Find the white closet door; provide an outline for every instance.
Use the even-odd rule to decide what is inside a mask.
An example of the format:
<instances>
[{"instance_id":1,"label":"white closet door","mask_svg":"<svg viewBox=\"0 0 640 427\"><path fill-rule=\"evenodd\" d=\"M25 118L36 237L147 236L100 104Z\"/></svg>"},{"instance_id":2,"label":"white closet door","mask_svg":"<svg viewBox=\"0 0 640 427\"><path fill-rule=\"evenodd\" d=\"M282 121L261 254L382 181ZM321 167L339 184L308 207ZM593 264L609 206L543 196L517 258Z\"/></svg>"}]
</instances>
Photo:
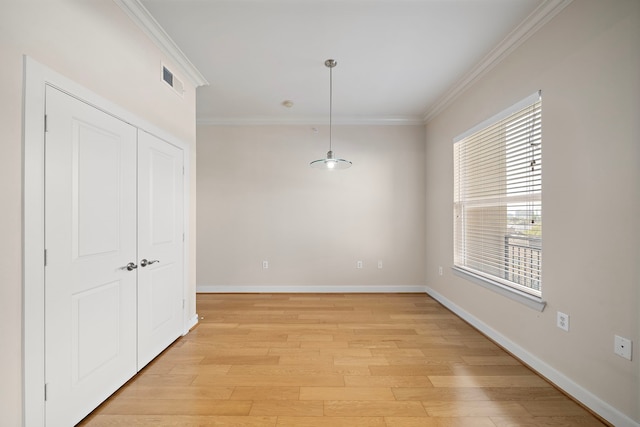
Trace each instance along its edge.
<instances>
[{"instance_id":1,"label":"white closet door","mask_svg":"<svg viewBox=\"0 0 640 427\"><path fill-rule=\"evenodd\" d=\"M183 203L183 151L148 133L139 130L138 139L138 163L139 167L138 184L138 312L138 370L143 367L182 334L183 326Z\"/></svg>"},{"instance_id":2,"label":"white closet door","mask_svg":"<svg viewBox=\"0 0 640 427\"><path fill-rule=\"evenodd\" d=\"M47 264L45 271L45 374L47 386L46 407L46 422L48 426L73 426L136 373L136 270L127 271L127 264L136 262L136 128L55 89L48 87L46 93L47 130L46 135L45 243Z\"/></svg>"}]
</instances>

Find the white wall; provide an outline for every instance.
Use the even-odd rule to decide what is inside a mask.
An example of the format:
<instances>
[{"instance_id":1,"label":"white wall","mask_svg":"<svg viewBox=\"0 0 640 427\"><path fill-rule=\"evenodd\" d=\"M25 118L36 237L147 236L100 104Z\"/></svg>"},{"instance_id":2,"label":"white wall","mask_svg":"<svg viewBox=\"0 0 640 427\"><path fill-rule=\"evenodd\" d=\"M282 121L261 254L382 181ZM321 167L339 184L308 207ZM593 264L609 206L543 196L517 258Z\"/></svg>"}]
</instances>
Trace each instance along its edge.
<instances>
[{"instance_id":1,"label":"white wall","mask_svg":"<svg viewBox=\"0 0 640 427\"><path fill-rule=\"evenodd\" d=\"M428 286L578 386L605 402L604 410L640 422L639 374L640 346L639 320L640 254L640 36L640 3L636 0L575 0L554 19L476 83L442 113L427 124L426 174L427 190L426 234L427 238L426 273ZM540 313L452 274L449 268L452 264L452 138L538 89L543 90L543 296L549 305ZM628 361L613 353L614 333L634 340L634 361ZM555 327L557 310L569 314L571 330L567 333ZM438 266L446 266L444 276L438 276Z\"/></svg>"},{"instance_id":2,"label":"white wall","mask_svg":"<svg viewBox=\"0 0 640 427\"><path fill-rule=\"evenodd\" d=\"M312 287L354 287L364 292L375 286L424 286L424 223L425 201L424 166L424 128L420 126L333 126L333 147L336 156L351 160L355 164L348 170L330 171L312 169L308 162L325 156L328 149L328 128L320 125L316 134L307 126L274 126L198 126L198 289L213 290L228 286L227 290L241 290L256 286L272 291L276 285L304 291ZM262 260L269 260L269 270L262 269ZM357 260L363 260L363 270L356 269ZM377 260L383 260L383 269L377 269Z\"/></svg>"},{"instance_id":3,"label":"white wall","mask_svg":"<svg viewBox=\"0 0 640 427\"><path fill-rule=\"evenodd\" d=\"M21 209L23 55L27 55L141 118L163 129L191 145L192 161L191 183L195 183L195 91L188 83L184 99L177 96L160 81L160 62L171 64L112 0L64 0L20 1L3 1L0 17L0 53L3 61L0 76L0 194L3 201L0 213L0 323L0 379L0 403L1 425L21 426L22 400L22 354L21 350L22 300L22 244L21 240L22 214ZM192 258L192 296L189 309L193 316L195 312L195 268ZM192 187L192 237L195 226L195 184ZM193 236L191 252L195 254L195 238Z\"/></svg>"}]
</instances>

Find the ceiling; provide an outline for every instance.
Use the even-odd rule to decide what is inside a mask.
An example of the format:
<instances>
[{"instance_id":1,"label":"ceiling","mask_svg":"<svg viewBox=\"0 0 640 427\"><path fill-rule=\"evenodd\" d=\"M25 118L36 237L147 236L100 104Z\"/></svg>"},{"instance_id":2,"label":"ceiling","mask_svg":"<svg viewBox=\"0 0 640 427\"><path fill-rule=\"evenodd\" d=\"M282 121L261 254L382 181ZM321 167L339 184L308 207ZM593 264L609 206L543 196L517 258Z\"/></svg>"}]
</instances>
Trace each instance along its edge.
<instances>
[{"instance_id":1,"label":"ceiling","mask_svg":"<svg viewBox=\"0 0 640 427\"><path fill-rule=\"evenodd\" d=\"M335 123L421 123L462 82L485 64L499 46L505 44L548 0L141 0L142 4L210 84L197 88L197 118L199 123L247 124L252 123L323 123L329 120L329 70L323 63L328 58L336 59L338 64L333 70L333 115ZM290 109L282 105L285 99L294 102Z\"/></svg>"}]
</instances>

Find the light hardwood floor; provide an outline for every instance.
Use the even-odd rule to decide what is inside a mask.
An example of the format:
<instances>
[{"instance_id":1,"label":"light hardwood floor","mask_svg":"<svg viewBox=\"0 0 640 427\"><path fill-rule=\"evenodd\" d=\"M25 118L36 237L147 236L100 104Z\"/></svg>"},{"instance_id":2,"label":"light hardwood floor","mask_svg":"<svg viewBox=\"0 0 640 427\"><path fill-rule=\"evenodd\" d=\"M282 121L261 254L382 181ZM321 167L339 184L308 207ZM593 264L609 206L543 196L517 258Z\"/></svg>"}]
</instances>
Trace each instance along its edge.
<instances>
[{"instance_id":1,"label":"light hardwood floor","mask_svg":"<svg viewBox=\"0 0 640 427\"><path fill-rule=\"evenodd\" d=\"M347 426L411 427L416 426L458 427L555 426L603 426L600 421L434 300L422 294L200 294L196 300L201 323L186 336L181 338L82 422L80 426L262 426L284 427Z\"/></svg>"}]
</instances>

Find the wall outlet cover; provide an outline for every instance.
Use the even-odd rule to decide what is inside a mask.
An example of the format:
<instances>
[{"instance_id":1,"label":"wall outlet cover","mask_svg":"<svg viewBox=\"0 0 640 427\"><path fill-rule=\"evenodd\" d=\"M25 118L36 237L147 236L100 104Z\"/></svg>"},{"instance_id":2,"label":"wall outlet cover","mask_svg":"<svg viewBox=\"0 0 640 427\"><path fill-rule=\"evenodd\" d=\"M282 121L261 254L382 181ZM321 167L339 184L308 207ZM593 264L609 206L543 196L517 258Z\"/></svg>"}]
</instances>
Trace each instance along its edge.
<instances>
[{"instance_id":1,"label":"wall outlet cover","mask_svg":"<svg viewBox=\"0 0 640 427\"><path fill-rule=\"evenodd\" d=\"M615 335L614 338L614 353L628 360L632 360L632 341L629 339Z\"/></svg>"},{"instance_id":2,"label":"wall outlet cover","mask_svg":"<svg viewBox=\"0 0 640 427\"><path fill-rule=\"evenodd\" d=\"M557 327L564 330L568 332L569 330L569 315L558 311L557 314Z\"/></svg>"}]
</instances>

